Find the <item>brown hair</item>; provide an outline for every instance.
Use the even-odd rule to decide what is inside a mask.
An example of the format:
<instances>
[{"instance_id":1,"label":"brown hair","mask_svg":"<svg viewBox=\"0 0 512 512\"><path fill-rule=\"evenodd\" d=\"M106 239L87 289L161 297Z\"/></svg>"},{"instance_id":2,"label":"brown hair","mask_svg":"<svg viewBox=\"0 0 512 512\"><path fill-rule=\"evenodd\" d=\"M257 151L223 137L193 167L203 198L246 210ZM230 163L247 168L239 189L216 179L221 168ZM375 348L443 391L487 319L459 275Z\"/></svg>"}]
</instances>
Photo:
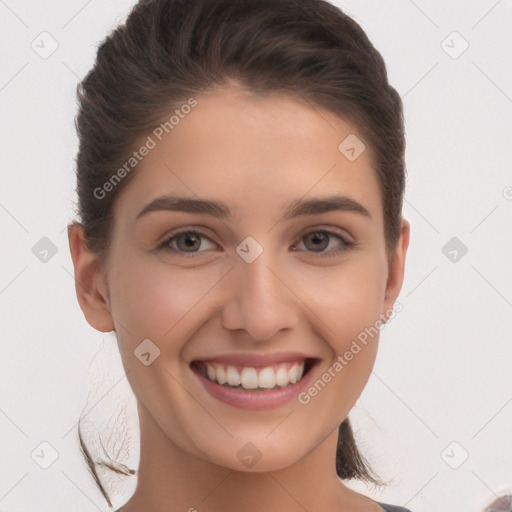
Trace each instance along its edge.
<instances>
[{"instance_id":1,"label":"brown hair","mask_svg":"<svg viewBox=\"0 0 512 512\"><path fill-rule=\"evenodd\" d=\"M399 240L406 172L405 165L405 136L402 101L396 90L389 84L385 63L360 26L338 8L323 0L140 0L129 14L125 22L110 33L98 48L95 64L77 88L79 111L75 120L80 144L76 162L78 211L88 248L104 261L108 253L114 219L113 208L117 196L128 184L135 171L126 174L112 190L100 197L96 193L131 156L142 136L192 96L196 97L213 88L235 83L256 94L284 93L329 110L352 123L370 148L383 200L386 249L390 256ZM340 424L336 464L337 473L341 479L357 478L382 485L358 450L348 417ZM91 457L82 441L79 422L79 436L82 449L100 489L110 505L110 501L98 478ZM132 475L133 471L110 464L110 469Z\"/></svg>"}]
</instances>

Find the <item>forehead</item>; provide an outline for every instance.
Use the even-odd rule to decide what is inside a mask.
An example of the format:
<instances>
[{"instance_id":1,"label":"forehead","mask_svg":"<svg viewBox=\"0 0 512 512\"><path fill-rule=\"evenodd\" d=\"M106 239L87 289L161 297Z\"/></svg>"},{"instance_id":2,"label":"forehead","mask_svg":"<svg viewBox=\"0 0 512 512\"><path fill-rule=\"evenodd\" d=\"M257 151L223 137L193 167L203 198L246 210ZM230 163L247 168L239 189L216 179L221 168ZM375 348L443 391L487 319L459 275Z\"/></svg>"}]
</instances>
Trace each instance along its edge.
<instances>
[{"instance_id":1,"label":"forehead","mask_svg":"<svg viewBox=\"0 0 512 512\"><path fill-rule=\"evenodd\" d=\"M224 88L197 97L195 106L165 116L160 125L140 138L141 146L151 140L152 147L137 165L130 183L119 198L117 208L133 219L149 201L165 193L208 198L214 197L232 205L235 211L253 213L261 208L276 209L306 195L345 194L364 204L375 219L381 218L382 204L376 174L372 166L372 150L350 123L331 112L308 103L301 98L282 94L259 96L238 89Z\"/></svg>"}]
</instances>

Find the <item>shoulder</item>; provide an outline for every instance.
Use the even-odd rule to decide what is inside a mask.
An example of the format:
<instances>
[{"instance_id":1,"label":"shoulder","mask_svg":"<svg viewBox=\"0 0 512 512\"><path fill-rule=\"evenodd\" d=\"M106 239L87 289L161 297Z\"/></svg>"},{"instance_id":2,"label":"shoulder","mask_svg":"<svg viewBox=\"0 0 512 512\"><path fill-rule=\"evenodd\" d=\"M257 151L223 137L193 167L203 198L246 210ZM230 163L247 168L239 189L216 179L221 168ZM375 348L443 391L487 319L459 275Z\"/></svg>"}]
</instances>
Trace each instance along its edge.
<instances>
[{"instance_id":1,"label":"shoulder","mask_svg":"<svg viewBox=\"0 0 512 512\"><path fill-rule=\"evenodd\" d=\"M409 509L402 507L394 505L382 503L378 502L378 505L382 507L386 512L411 512Z\"/></svg>"}]
</instances>

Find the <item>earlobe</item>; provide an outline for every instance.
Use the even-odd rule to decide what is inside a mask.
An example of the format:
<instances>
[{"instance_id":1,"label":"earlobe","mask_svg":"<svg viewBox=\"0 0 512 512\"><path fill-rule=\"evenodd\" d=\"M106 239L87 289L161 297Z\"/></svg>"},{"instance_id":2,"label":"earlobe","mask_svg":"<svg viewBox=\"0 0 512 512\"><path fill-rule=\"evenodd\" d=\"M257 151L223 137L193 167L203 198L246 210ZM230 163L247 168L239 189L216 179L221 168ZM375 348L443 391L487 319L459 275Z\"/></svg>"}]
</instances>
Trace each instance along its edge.
<instances>
[{"instance_id":1,"label":"earlobe","mask_svg":"<svg viewBox=\"0 0 512 512\"><path fill-rule=\"evenodd\" d=\"M409 244L410 234L410 224L406 219L402 219L400 237L395 251L389 263L388 278L386 286L384 303L385 307L385 311L383 313L385 317L385 321L387 321L392 312L393 306L401 290L404 278L406 256Z\"/></svg>"},{"instance_id":2,"label":"earlobe","mask_svg":"<svg viewBox=\"0 0 512 512\"><path fill-rule=\"evenodd\" d=\"M109 332L114 330L114 324L109 309L108 299L105 292L106 288L102 274L98 256L87 249L85 245L83 227L79 222L68 225L68 238L70 251L74 269L75 289L78 301L84 315L88 323L95 329L102 332Z\"/></svg>"}]
</instances>

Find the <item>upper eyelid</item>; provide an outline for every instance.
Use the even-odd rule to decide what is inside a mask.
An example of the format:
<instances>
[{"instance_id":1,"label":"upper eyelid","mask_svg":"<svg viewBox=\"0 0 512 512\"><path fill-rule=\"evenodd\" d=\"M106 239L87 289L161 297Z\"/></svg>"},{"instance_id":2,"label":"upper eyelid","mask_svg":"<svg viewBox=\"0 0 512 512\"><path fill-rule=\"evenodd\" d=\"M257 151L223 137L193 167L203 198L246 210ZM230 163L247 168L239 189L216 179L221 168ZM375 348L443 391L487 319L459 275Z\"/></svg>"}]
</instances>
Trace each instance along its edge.
<instances>
[{"instance_id":1,"label":"upper eyelid","mask_svg":"<svg viewBox=\"0 0 512 512\"><path fill-rule=\"evenodd\" d=\"M330 235L338 236L343 239L347 239L348 242L353 242L355 241L353 236L349 234L346 230L342 230L342 232L337 231L342 229L341 228L337 228L325 226L319 225L321 226L316 226L307 228L298 235L299 239L304 236L311 233L318 232L326 232Z\"/></svg>"}]
</instances>

